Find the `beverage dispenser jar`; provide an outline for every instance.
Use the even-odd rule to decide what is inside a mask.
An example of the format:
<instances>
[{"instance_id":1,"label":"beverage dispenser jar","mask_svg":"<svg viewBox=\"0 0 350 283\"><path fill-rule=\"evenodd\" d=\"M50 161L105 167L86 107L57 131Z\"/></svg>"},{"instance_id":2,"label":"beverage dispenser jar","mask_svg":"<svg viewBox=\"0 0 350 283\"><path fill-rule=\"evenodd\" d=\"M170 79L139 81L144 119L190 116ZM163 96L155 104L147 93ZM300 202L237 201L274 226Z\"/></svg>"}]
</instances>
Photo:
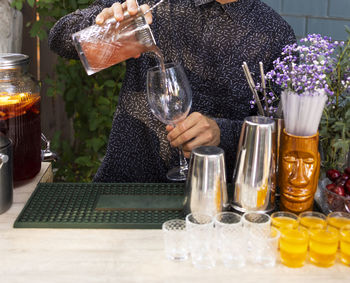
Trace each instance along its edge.
<instances>
[{"instance_id":1,"label":"beverage dispenser jar","mask_svg":"<svg viewBox=\"0 0 350 283\"><path fill-rule=\"evenodd\" d=\"M13 141L13 177L14 181L18 181L28 179L33 177L40 171L41 165L41 134L40 111L40 88L37 82L28 74L29 59L28 55L4 53L0 55L0 132Z\"/></svg>"}]
</instances>

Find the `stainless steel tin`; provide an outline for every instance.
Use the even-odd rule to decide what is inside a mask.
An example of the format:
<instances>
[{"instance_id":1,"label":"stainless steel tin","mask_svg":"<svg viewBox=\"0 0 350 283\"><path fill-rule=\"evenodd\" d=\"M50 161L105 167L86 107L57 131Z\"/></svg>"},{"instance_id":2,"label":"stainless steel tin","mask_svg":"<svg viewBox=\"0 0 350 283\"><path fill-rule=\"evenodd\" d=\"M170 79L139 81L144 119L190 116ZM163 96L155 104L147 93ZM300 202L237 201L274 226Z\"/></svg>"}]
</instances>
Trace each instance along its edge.
<instances>
[{"instance_id":1,"label":"stainless steel tin","mask_svg":"<svg viewBox=\"0 0 350 283\"><path fill-rule=\"evenodd\" d=\"M273 210L275 205L276 173L276 156L275 152L276 146L276 126L274 120L266 117L255 116L245 118L242 128L237 154L237 158L233 178L233 182L235 187L234 191L233 208L241 212L254 211L268 212Z\"/></svg>"},{"instance_id":2,"label":"stainless steel tin","mask_svg":"<svg viewBox=\"0 0 350 283\"><path fill-rule=\"evenodd\" d=\"M203 146L196 148L192 151L190 160L189 169L186 182L186 189L185 210L186 214L191 213L206 213L214 216L216 214L227 209L229 204L228 203L225 168L224 151L220 148L213 146Z\"/></svg>"},{"instance_id":3,"label":"stainless steel tin","mask_svg":"<svg viewBox=\"0 0 350 283\"><path fill-rule=\"evenodd\" d=\"M12 144L10 140L2 134L0 132L0 215L6 211L11 207L13 200L13 176L12 169L13 163L12 148Z\"/></svg>"}]
</instances>

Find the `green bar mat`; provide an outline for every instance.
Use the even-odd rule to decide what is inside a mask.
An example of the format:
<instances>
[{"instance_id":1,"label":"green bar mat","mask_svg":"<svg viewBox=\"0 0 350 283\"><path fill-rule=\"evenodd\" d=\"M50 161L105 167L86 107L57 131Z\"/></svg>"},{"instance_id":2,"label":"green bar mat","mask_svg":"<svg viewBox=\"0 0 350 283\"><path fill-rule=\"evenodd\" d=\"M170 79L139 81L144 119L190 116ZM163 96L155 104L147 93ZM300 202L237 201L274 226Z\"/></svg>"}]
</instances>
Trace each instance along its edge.
<instances>
[{"instance_id":1,"label":"green bar mat","mask_svg":"<svg viewBox=\"0 0 350 283\"><path fill-rule=\"evenodd\" d=\"M112 184L102 183L39 183L21 212L14 223L14 228L94 228L111 229L115 228L126 229L160 229L163 223L170 219L183 218L184 183L116 183Z\"/></svg>"}]
</instances>

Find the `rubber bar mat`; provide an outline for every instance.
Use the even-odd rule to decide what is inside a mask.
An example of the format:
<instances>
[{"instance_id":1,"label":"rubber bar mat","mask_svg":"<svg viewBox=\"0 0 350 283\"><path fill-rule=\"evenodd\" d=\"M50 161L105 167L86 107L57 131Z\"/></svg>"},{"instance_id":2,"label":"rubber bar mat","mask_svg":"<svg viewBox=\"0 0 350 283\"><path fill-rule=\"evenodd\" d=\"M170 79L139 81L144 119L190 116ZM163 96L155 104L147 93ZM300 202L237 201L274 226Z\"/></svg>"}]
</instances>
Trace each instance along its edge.
<instances>
[{"instance_id":1,"label":"rubber bar mat","mask_svg":"<svg viewBox=\"0 0 350 283\"><path fill-rule=\"evenodd\" d=\"M183 218L184 183L117 183L113 184L99 183L39 183L14 223L14 228L101 228L106 229L110 228L133 229L161 229L161 224L170 219Z\"/></svg>"}]
</instances>

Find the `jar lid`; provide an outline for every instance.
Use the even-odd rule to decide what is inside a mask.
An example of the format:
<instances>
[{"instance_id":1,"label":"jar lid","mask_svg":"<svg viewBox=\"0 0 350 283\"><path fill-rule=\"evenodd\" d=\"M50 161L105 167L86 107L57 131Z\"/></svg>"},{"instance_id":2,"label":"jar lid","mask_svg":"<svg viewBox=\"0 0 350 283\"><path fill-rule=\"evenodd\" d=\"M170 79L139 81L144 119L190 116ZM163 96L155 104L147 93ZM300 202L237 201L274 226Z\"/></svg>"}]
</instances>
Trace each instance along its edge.
<instances>
[{"instance_id":1,"label":"jar lid","mask_svg":"<svg viewBox=\"0 0 350 283\"><path fill-rule=\"evenodd\" d=\"M3 68L9 68L19 66L27 65L29 62L29 56L23 54L15 53L1 53L0 56L0 69Z\"/></svg>"},{"instance_id":2,"label":"jar lid","mask_svg":"<svg viewBox=\"0 0 350 283\"><path fill-rule=\"evenodd\" d=\"M11 140L4 135L5 134L0 133L0 148L3 148L8 146L9 144L10 146Z\"/></svg>"}]
</instances>

